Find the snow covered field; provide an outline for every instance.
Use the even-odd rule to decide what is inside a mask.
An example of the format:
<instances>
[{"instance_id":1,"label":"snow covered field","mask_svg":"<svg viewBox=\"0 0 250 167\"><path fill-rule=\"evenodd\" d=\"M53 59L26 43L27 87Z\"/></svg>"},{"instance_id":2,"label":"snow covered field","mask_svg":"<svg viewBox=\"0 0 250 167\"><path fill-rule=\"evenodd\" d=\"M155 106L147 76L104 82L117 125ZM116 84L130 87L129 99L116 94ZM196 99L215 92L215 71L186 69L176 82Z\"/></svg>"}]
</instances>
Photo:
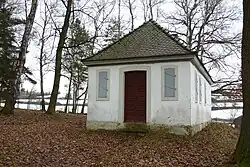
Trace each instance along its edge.
<instances>
[{"instance_id":1,"label":"snow covered field","mask_svg":"<svg viewBox=\"0 0 250 167\"><path fill-rule=\"evenodd\" d=\"M234 117L234 118L239 116L242 115L242 109L230 109L226 110L216 110L211 112L211 117L214 118L230 119L230 118ZM16 104L16 108L27 109L31 109L40 110L41 108L41 106L39 105L33 104ZM79 100L77 109L77 113L79 113L81 112L83 100ZM57 105L56 110L63 111L64 111L64 106L62 105ZM60 99L57 101L61 104L66 104L66 100L64 99ZM72 106L69 106L68 108L68 112L72 110ZM84 110L84 113L87 113L87 105ZM70 99L69 104L72 104L72 100L71 101ZM47 102L49 102L49 99L44 100ZM28 100L21 100L23 101L27 101L27 103L28 103ZM1 104L2 107L5 104ZM48 106L49 105L46 105L46 109ZM34 100L31 102L35 102Z\"/></svg>"}]
</instances>

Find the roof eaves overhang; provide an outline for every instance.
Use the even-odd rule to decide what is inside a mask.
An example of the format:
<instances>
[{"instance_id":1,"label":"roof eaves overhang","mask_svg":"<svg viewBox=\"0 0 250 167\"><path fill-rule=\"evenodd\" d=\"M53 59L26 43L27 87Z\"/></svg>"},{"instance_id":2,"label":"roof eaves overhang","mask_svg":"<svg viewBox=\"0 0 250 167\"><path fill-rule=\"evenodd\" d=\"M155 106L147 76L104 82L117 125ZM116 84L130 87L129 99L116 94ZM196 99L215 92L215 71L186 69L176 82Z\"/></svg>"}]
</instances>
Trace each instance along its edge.
<instances>
[{"instance_id":1,"label":"roof eaves overhang","mask_svg":"<svg viewBox=\"0 0 250 167\"><path fill-rule=\"evenodd\" d=\"M137 58L132 58L114 59L98 60L84 61L83 59L83 63L87 66L89 67L94 66L100 66L111 65L128 64L134 64L151 63L161 62L172 61L182 61L191 60L195 58L195 56L192 52L192 54L178 55L170 55L172 56L166 55L156 56Z\"/></svg>"},{"instance_id":2,"label":"roof eaves overhang","mask_svg":"<svg viewBox=\"0 0 250 167\"><path fill-rule=\"evenodd\" d=\"M165 55L146 57L138 58L134 58L114 59L98 60L84 61L83 59L83 62L86 66L90 67L101 66L113 65L130 64L134 64L153 63L165 62L178 61L191 61L191 62L199 71L209 83L210 85L214 84L214 82L212 78L202 63L199 59L197 55L193 52L193 53L181 55Z\"/></svg>"},{"instance_id":3,"label":"roof eaves overhang","mask_svg":"<svg viewBox=\"0 0 250 167\"><path fill-rule=\"evenodd\" d=\"M214 83L214 82L208 71L206 69L202 63L199 59L197 55L190 61L193 63L193 64L205 78L209 83L211 85L215 84Z\"/></svg>"}]
</instances>

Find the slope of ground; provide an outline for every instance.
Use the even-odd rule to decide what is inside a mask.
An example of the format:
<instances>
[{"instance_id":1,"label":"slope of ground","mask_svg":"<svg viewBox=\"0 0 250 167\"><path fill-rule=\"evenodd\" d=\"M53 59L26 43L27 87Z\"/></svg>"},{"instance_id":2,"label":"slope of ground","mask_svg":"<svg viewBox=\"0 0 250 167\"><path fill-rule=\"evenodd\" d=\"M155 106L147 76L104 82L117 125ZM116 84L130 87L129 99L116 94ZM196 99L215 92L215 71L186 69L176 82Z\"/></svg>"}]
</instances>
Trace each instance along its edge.
<instances>
[{"instance_id":1,"label":"slope of ground","mask_svg":"<svg viewBox=\"0 0 250 167\"><path fill-rule=\"evenodd\" d=\"M238 131L224 124L212 124L199 133L192 137L184 137L172 135L162 132L152 132L144 134L139 134L119 132L103 131L87 131L85 128L86 117L81 115L74 115L58 114L51 116L45 115L44 113L32 111L19 111L15 111L15 116L0 116L0 166L49 166L53 167L68 166L72 167L77 166L149 166L190 167L211 167L220 165L228 160L235 147L238 135Z\"/></svg>"}]
</instances>

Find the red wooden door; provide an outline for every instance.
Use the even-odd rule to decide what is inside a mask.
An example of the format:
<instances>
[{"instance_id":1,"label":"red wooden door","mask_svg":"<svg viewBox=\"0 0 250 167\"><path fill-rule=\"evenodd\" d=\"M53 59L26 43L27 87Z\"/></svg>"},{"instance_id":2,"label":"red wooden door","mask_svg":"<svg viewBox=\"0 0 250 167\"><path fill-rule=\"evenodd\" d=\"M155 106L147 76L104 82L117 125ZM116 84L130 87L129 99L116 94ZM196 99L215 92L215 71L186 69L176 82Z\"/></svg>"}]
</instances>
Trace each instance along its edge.
<instances>
[{"instance_id":1,"label":"red wooden door","mask_svg":"<svg viewBox=\"0 0 250 167\"><path fill-rule=\"evenodd\" d=\"M130 72L125 72L125 91L124 96L125 94L124 101L124 122L140 122L145 123L146 121L146 71L128 71Z\"/></svg>"}]
</instances>

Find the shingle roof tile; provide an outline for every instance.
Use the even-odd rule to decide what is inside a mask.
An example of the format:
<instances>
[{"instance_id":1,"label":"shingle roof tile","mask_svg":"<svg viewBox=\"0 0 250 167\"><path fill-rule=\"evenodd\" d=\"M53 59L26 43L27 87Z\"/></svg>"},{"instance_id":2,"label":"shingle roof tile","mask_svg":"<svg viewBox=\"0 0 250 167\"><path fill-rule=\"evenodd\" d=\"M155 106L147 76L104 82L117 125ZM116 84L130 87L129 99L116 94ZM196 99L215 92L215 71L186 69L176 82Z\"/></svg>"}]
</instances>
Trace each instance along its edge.
<instances>
[{"instance_id":1,"label":"shingle roof tile","mask_svg":"<svg viewBox=\"0 0 250 167\"><path fill-rule=\"evenodd\" d=\"M156 23L151 20L139 27L116 42L105 48L93 56L86 59L88 61L104 60L117 59L135 58L148 57L168 55L178 55L189 54L193 52L184 46L178 42L179 41L170 35L161 27Z\"/></svg>"}]
</instances>

